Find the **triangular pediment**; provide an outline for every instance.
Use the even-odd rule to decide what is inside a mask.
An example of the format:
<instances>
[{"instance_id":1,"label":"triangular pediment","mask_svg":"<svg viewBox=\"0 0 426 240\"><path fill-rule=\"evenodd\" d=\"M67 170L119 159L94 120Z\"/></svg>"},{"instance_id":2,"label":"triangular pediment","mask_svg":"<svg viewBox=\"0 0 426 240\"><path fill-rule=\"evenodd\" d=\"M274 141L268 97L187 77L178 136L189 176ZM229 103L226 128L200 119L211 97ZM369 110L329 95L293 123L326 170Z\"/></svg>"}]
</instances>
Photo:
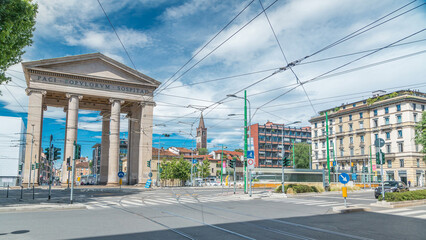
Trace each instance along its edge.
<instances>
[{"instance_id":1,"label":"triangular pediment","mask_svg":"<svg viewBox=\"0 0 426 240\"><path fill-rule=\"evenodd\" d=\"M48 59L37 61L23 63L24 69L35 69L41 71L45 70L45 71L62 73L66 74L106 79L114 81L124 82L151 86L157 88L161 83L135 70L100 53L92 53L94 54L89 54L70 56L59 58Z\"/></svg>"}]
</instances>

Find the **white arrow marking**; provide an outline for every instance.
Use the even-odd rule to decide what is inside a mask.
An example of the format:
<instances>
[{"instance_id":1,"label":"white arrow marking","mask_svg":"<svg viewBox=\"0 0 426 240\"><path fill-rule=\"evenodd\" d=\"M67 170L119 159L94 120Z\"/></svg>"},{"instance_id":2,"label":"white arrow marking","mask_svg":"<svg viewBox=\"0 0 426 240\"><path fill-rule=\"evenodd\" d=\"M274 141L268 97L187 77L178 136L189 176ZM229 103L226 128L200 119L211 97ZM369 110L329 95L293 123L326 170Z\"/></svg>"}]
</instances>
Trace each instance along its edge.
<instances>
[{"instance_id":1,"label":"white arrow marking","mask_svg":"<svg viewBox=\"0 0 426 240\"><path fill-rule=\"evenodd\" d=\"M341 177L343 181L347 181L346 177L345 177L341 175Z\"/></svg>"}]
</instances>

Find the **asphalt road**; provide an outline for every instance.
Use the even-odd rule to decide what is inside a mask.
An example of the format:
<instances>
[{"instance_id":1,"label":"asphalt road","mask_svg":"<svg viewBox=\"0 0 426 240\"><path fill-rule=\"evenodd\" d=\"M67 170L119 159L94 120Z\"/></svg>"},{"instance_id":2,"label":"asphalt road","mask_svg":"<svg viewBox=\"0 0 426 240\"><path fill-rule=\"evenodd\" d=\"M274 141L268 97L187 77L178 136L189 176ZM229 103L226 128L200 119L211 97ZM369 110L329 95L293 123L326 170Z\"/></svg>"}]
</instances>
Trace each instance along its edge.
<instances>
[{"instance_id":1,"label":"asphalt road","mask_svg":"<svg viewBox=\"0 0 426 240\"><path fill-rule=\"evenodd\" d=\"M265 191L257 190L251 199L240 191L235 195L229 190L213 189L170 188L153 191L130 190L126 192L104 191L82 191L77 199L88 208L83 210L12 212L0 213L0 239L7 239L329 239L423 239L426 234L426 206L396 209L373 208L371 212L363 212L344 214L336 214L331 211L331 207L344 205L340 193L331 193L293 198L270 197ZM349 193L348 204L369 204L375 201L372 191Z\"/></svg>"}]
</instances>

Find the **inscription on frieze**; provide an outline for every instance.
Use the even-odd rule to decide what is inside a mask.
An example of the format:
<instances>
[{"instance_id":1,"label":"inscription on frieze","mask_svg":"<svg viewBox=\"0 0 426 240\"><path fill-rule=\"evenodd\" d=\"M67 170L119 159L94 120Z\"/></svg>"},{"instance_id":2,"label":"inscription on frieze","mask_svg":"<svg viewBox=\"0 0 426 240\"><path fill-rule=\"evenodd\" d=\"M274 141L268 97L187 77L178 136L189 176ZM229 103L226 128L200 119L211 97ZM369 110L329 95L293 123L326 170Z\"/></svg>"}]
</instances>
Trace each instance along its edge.
<instances>
[{"instance_id":1,"label":"inscription on frieze","mask_svg":"<svg viewBox=\"0 0 426 240\"><path fill-rule=\"evenodd\" d=\"M31 74L31 80L35 82L48 83L59 85L76 87L80 88L102 90L118 92L136 94L141 95L145 95L151 92L150 91L142 88L125 86L124 84L114 83L101 83L93 81L82 80L70 79L58 77L46 76L35 74Z\"/></svg>"}]
</instances>

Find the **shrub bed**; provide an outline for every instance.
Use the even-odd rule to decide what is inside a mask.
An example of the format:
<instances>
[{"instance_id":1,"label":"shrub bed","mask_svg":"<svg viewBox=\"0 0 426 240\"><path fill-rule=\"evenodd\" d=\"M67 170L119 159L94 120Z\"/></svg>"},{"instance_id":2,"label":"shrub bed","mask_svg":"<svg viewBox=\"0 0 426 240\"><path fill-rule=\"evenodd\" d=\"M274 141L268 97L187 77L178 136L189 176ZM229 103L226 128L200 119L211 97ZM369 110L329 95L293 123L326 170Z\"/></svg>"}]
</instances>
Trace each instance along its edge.
<instances>
[{"instance_id":1,"label":"shrub bed","mask_svg":"<svg viewBox=\"0 0 426 240\"><path fill-rule=\"evenodd\" d=\"M298 193L317 192L321 192L325 190L318 188L320 187L314 186L305 185L297 184L287 184L289 185L285 185L285 193ZM280 193L282 193L282 184L275 189L275 192Z\"/></svg>"},{"instance_id":2,"label":"shrub bed","mask_svg":"<svg viewBox=\"0 0 426 240\"><path fill-rule=\"evenodd\" d=\"M386 192L385 195L385 200L389 202L407 201L414 200L421 200L426 199L426 190L416 190L418 191L399 192ZM382 201L382 195L380 195L378 199L380 201Z\"/></svg>"}]
</instances>

